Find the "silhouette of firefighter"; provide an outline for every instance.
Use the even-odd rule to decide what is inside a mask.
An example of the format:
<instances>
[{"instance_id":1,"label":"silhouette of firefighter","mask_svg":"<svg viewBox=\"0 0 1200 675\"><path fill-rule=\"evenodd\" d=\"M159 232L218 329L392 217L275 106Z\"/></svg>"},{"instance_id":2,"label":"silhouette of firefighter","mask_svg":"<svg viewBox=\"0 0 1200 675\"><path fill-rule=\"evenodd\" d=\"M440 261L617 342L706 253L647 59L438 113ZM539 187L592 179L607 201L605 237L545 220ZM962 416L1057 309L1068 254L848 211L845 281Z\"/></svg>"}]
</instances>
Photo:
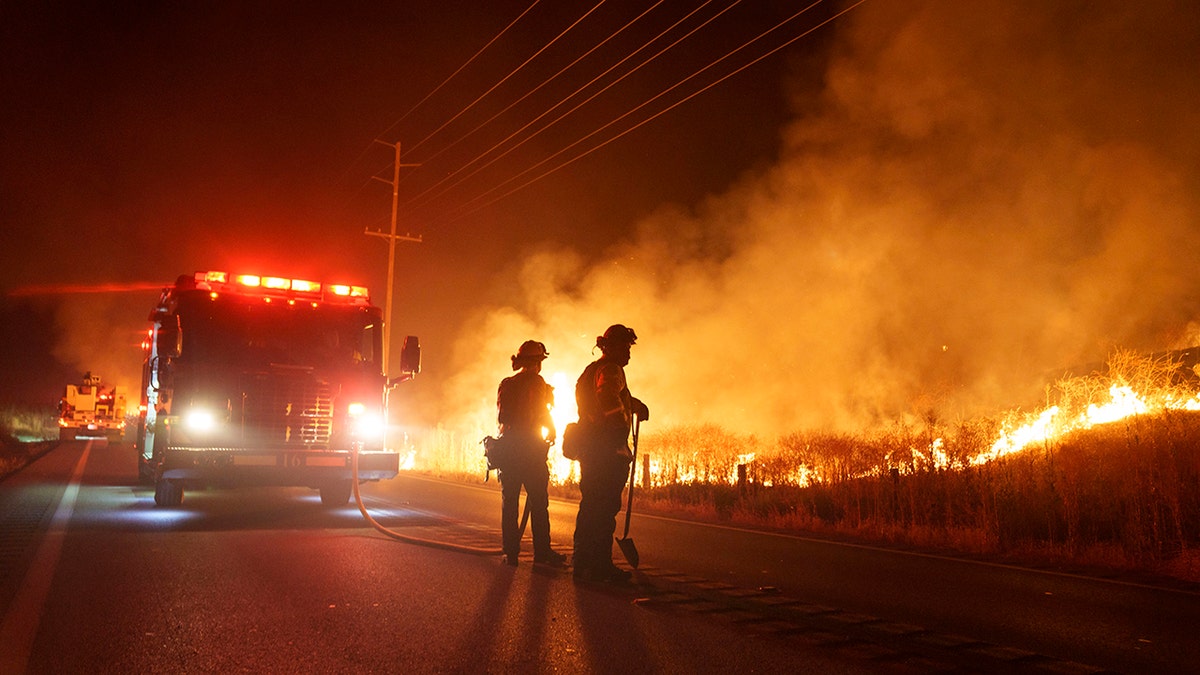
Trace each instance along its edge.
<instances>
[{"instance_id":1,"label":"silhouette of firefighter","mask_svg":"<svg viewBox=\"0 0 1200 675\"><path fill-rule=\"evenodd\" d=\"M507 565L517 566L525 522L518 523L520 493L523 485L526 492L526 515L532 530L535 563L562 566L566 557L552 550L549 528L548 501L549 470L547 464L548 449L556 441L556 431L550 412L553 407L553 389L540 375L542 363L548 354L544 343L528 340L521 345L516 355L511 357L512 367L517 373L500 381L497 400L500 441L506 455L498 469L502 490L502 547ZM543 428L548 429L548 435L543 437Z\"/></svg>"},{"instance_id":2,"label":"silhouette of firefighter","mask_svg":"<svg viewBox=\"0 0 1200 675\"><path fill-rule=\"evenodd\" d=\"M628 581L632 573L615 566L612 560L612 546L623 488L629 473L632 455L628 442L634 414L641 420L648 420L649 411L646 405L631 395L626 383L624 367L629 364L631 347L638 340L635 331L616 323L595 340L603 355L587 366L576 383L576 399L581 426L587 439L586 448L579 453L581 497L574 536L574 577L591 581L616 582Z\"/></svg>"}]
</instances>

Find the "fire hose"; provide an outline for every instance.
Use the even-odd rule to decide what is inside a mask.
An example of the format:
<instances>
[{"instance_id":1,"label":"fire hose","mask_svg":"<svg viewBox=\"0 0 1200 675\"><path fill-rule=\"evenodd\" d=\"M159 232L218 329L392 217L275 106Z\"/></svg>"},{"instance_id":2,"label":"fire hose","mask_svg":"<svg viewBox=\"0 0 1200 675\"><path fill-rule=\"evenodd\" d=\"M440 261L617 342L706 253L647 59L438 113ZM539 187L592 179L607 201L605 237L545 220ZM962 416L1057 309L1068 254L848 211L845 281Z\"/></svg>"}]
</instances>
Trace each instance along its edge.
<instances>
[{"instance_id":1,"label":"fire hose","mask_svg":"<svg viewBox=\"0 0 1200 675\"><path fill-rule=\"evenodd\" d=\"M403 534L388 528L377 521L368 511L363 501L359 486L358 474L359 458L359 449L357 445L352 449L352 478L353 494L358 507L364 518L379 532L397 541L458 552L480 555L499 555L503 552L499 547L493 548L477 547L451 543Z\"/></svg>"}]
</instances>

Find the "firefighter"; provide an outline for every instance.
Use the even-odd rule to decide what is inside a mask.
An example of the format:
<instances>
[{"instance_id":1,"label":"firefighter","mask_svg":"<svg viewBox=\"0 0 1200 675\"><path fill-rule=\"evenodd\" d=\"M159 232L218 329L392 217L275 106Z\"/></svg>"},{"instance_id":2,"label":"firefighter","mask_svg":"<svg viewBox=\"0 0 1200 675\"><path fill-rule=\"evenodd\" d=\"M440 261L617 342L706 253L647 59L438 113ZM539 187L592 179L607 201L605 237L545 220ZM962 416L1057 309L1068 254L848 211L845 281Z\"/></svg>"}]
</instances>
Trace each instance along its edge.
<instances>
[{"instance_id":1,"label":"firefighter","mask_svg":"<svg viewBox=\"0 0 1200 675\"><path fill-rule=\"evenodd\" d=\"M638 340L635 331L616 323L595 340L603 355L585 368L576 385L576 398L581 425L588 436L587 451L579 456L581 499L576 521L573 565L575 578L591 581L616 582L628 581L632 573L615 566L612 560L612 544L624 485L629 472L632 455L628 442L633 416L646 421L650 413L646 405L631 395L626 384L624 367L629 363L631 346Z\"/></svg>"},{"instance_id":2,"label":"firefighter","mask_svg":"<svg viewBox=\"0 0 1200 675\"><path fill-rule=\"evenodd\" d=\"M518 373L502 380L499 386L497 400L500 442L505 445L509 458L499 471L502 493L502 544L506 564L517 566L523 529L518 523L520 493L523 485L526 492L526 509L532 530L535 563L562 567L566 556L552 550L549 530L548 499L549 470L547 464L548 449L556 441L556 431L550 412L553 407L553 389L540 375L542 364L548 353L543 343L531 340L523 343L511 358L512 368ZM543 427L549 434L543 438Z\"/></svg>"}]
</instances>

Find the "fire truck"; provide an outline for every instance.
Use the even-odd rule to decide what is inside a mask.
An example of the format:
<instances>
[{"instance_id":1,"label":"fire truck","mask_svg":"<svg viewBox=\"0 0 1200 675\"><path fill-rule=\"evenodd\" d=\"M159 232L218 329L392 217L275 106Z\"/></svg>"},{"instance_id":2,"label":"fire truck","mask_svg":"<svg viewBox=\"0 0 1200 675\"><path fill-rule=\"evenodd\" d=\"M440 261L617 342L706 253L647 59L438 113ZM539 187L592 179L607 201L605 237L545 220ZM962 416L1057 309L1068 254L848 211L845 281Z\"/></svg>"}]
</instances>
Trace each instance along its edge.
<instances>
[{"instance_id":1,"label":"fire truck","mask_svg":"<svg viewBox=\"0 0 1200 675\"><path fill-rule=\"evenodd\" d=\"M71 440L85 436L104 437L114 442L122 439L126 423L126 394L123 386L105 387L100 377L88 372L84 376L81 384L68 384L59 405L60 416L58 422L60 440Z\"/></svg>"},{"instance_id":2,"label":"fire truck","mask_svg":"<svg viewBox=\"0 0 1200 675\"><path fill-rule=\"evenodd\" d=\"M136 446L141 480L154 485L157 506L179 506L187 488L246 486L307 486L318 490L323 505L340 506L349 501L355 482L391 479L399 473L399 453L387 439L384 400L390 388L420 372L420 346L415 336L406 337L400 360L401 376L389 382L383 370L383 317L362 286L317 283L301 279L208 271L181 276L165 290L149 316L151 327L146 341ZM357 476L351 471L357 453Z\"/></svg>"}]
</instances>

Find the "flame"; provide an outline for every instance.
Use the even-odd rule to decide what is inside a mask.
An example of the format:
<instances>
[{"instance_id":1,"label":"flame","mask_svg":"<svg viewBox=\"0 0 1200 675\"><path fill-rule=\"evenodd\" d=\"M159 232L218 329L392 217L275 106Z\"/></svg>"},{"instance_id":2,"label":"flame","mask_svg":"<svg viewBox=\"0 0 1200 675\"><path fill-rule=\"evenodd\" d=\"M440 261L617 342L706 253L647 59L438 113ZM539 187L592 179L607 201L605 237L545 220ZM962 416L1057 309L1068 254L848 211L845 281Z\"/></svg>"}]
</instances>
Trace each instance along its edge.
<instances>
[{"instance_id":1,"label":"flame","mask_svg":"<svg viewBox=\"0 0 1200 675\"><path fill-rule=\"evenodd\" d=\"M715 473L700 448L677 447L679 442L655 435L643 439L642 455L638 458L638 484L660 485L718 481L733 485L739 482L739 467L749 467L745 477L754 483L769 486L776 482L803 487L827 480L862 477L890 470L946 470L965 465L976 466L1041 444L1050 443L1070 433L1138 416L1153 415L1168 411L1200 411L1200 393L1177 384L1177 364L1120 357L1113 359L1110 376L1073 378L1057 384L1063 395L1058 404L1032 413L1010 413L1012 420L999 426L995 438L972 456L952 455L951 442L941 437L931 436L918 442L915 438L904 447L888 453L881 466L859 467L849 470L835 459L832 464L823 464L818 453L812 465L806 464L784 468L773 462L770 440L764 443L741 437L735 437L717 452L735 451L732 470ZM567 424L578 418L574 397L574 377L568 368L543 375L555 391L555 406L550 413L559 439ZM549 448L548 461L551 480L560 485L578 481L578 464L563 457L558 443ZM447 464L473 471L479 457L475 449L445 453ZM486 429L495 414L485 407L478 413L479 429ZM763 460L770 467L761 476L754 466ZM415 467L414 455L405 462L405 470ZM961 452L965 447L955 444L954 449Z\"/></svg>"},{"instance_id":2,"label":"flame","mask_svg":"<svg viewBox=\"0 0 1200 675\"><path fill-rule=\"evenodd\" d=\"M1002 429L1000 437L993 445L990 452L980 454L970 462L976 465L1020 451L1035 443L1043 443L1071 432L1118 421L1137 415L1153 414L1170 410L1180 410L1193 411L1200 410L1200 392L1184 400L1170 393L1156 395L1140 395L1129 385L1112 384L1109 389L1109 401L1101 403L1091 403L1079 414L1072 416L1063 413L1059 406L1052 406L1041 412L1032 420L1014 429Z\"/></svg>"},{"instance_id":3,"label":"flame","mask_svg":"<svg viewBox=\"0 0 1200 675\"><path fill-rule=\"evenodd\" d=\"M547 378L548 382L555 390L555 404L551 414L559 440L563 431L568 423L576 421L578 416L574 393L574 382L564 371L556 371ZM549 457L551 480L557 483L562 483L578 478L576 466L574 462L563 457L560 444L556 443L550 450Z\"/></svg>"}]
</instances>

